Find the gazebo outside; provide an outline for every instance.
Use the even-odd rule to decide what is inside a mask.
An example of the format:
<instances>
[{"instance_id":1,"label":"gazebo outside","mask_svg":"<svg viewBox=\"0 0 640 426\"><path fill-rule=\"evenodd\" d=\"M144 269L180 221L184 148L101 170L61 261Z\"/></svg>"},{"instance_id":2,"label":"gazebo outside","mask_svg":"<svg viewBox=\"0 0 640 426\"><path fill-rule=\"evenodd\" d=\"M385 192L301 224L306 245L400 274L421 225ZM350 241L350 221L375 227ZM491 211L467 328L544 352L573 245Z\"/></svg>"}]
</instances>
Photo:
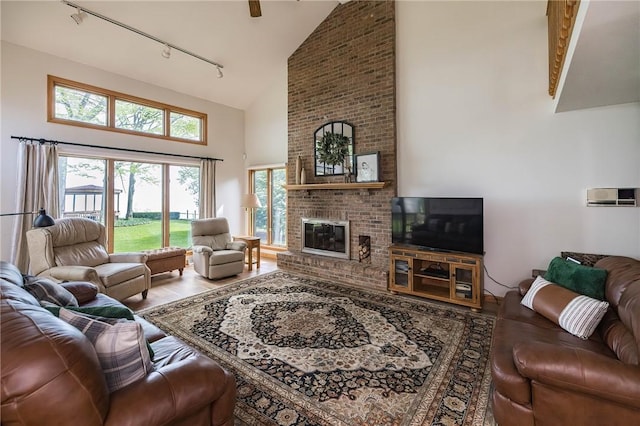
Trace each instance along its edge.
<instances>
[{"instance_id":1,"label":"gazebo outside","mask_svg":"<svg viewBox=\"0 0 640 426\"><path fill-rule=\"evenodd\" d=\"M63 217L83 217L104 223L103 210L103 203L104 187L95 185L83 185L65 189L63 208ZM115 205L119 206L119 197L122 190L115 189L116 200ZM119 211L115 211L115 218L118 219Z\"/></svg>"}]
</instances>

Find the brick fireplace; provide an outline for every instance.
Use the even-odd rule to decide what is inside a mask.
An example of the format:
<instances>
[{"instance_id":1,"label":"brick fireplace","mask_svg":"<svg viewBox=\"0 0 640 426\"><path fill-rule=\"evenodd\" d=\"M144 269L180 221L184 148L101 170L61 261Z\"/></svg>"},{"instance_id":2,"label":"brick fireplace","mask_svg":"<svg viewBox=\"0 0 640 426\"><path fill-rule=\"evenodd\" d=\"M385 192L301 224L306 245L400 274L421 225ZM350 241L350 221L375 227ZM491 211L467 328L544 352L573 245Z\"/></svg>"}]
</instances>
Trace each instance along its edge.
<instances>
[{"instance_id":1,"label":"brick fireplace","mask_svg":"<svg viewBox=\"0 0 640 426\"><path fill-rule=\"evenodd\" d=\"M366 1L353 1L338 6L291 56L288 65L288 185L295 184L295 165L298 154L302 158L308 184L343 182L343 176L313 176L314 135L315 130L329 121L345 121L353 125L355 138L354 151L357 155L380 151L380 179L387 183L383 189L332 189L288 190L287 221L288 252L278 254L279 268L313 274L320 277L368 287L386 289L388 269L388 247L391 243L391 215L390 200L397 192L396 159L395 50L395 6L393 1L372 2ZM330 221L345 221L349 223L349 259L343 259L302 252L301 218L321 218ZM370 236L370 257L363 262L359 261L358 241L361 236Z\"/></svg>"}]
</instances>

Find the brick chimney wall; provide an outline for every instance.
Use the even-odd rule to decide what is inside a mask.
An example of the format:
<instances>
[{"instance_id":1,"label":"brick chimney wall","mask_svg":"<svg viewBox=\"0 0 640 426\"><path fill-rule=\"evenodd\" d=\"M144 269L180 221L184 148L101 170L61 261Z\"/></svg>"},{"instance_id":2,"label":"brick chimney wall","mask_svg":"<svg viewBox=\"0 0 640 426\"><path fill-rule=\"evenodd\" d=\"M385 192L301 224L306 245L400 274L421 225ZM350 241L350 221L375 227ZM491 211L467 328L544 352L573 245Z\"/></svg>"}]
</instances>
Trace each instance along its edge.
<instances>
[{"instance_id":1,"label":"brick chimney wall","mask_svg":"<svg viewBox=\"0 0 640 426\"><path fill-rule=\"evenodd\" d=\"M314 131L329 121L345 121L353 125L355 137L354 150L357 155L380 151L380 179L388 184L382 189L360 190L289 190L287 202L287 240L289 252L277 255L279 267L331 278L339 275L342 280L355 284L385 288L388 268L388 248L391 243L391 217L390 200L397 192L396 149L395 56L395 5L393 1L354 1L337 6L288 60L288 184L295 184L295 166L297 155L302 157L307 183L343 182L343 176L313 176ZM350 261L329 258L301 253L301 217L349 220L351 229L350 246L351 250ZM365 264L358 262L358 239L360 235L371 236L371 256Z\"/></svg>"}]
</instances>

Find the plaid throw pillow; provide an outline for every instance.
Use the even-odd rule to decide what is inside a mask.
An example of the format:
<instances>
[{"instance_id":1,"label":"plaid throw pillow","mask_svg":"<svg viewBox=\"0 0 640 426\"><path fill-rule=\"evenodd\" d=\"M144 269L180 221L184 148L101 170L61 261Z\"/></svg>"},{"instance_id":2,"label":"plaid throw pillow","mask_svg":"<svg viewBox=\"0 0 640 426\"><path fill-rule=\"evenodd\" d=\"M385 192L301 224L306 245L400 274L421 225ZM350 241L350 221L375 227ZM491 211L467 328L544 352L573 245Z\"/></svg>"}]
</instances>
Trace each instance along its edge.
<instances>
[{"instance_id":1,"label":"plaid throw pillow","mask_svg":"<svg viewBox=\"0 0 640 426\"><path fill-rule=\"evenodd\" d=\"M538 276L522 300L521 304L535 311L558 325L570 333L582 339L588 339L602 319L608 308L608 302L600 301L577 293L548 281L540 276Z\"/></svg>"},{"instance_id":2,"label":"plaid throw pillow","mask_svg":"<svg viewBox=\"0 0 640 426\"><path fill-rule=\"evenodd\" d=\"M24 276L24 288L40 302L44 306L47 302L59 306L71 306L78 307L78 303L73 294L60 285L48 279L30 276Z\"/></svg>"},{"instance_id":3,"label":"plaid throw pillow","mask_svg":"<svg viewBox=\"0 0 640 426\"><path fill-rule=\"evenodd\" d=\"M145 377L153 368L141 325L134 321L117 321L112 325L66 309L60 309L59 318L80 330L93 344L105 376L107 383L110 392L120 389Z\"/></svg>"}]
</instances>

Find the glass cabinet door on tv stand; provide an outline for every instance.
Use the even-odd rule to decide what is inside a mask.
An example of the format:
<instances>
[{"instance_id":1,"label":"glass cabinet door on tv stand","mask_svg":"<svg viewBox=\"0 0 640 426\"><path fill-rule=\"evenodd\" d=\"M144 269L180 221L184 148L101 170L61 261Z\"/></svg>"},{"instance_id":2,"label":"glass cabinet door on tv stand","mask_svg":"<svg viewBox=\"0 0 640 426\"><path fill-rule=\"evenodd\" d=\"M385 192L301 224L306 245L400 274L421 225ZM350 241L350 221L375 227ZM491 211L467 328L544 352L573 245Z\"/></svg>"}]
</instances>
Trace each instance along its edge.
<instances>
[{"instance_id":1,"label":"glass cabinet door on tv stand","mask_svg":"<svg viewBox=\"0 0 640 426\"><path fill-rule=\"evenodd\" d=\"M468 306L474 310L482 309L483 285L483 277L482 256L473 254L441 252L412 247L396 246L391 246L389 250L390 258L390 269L389 290L394 293L403 293Z\"/></svg>"}]
</instances>

